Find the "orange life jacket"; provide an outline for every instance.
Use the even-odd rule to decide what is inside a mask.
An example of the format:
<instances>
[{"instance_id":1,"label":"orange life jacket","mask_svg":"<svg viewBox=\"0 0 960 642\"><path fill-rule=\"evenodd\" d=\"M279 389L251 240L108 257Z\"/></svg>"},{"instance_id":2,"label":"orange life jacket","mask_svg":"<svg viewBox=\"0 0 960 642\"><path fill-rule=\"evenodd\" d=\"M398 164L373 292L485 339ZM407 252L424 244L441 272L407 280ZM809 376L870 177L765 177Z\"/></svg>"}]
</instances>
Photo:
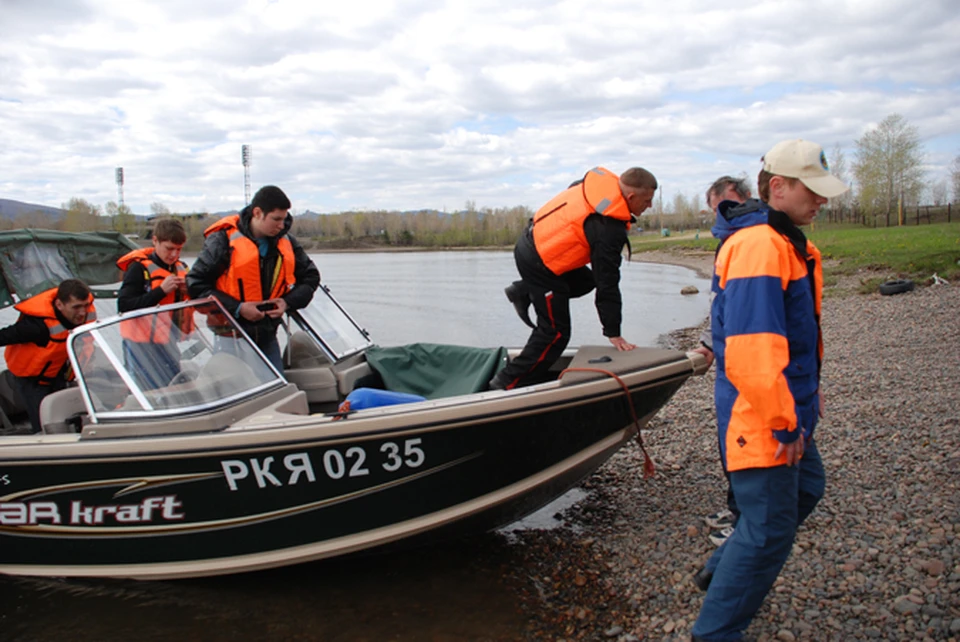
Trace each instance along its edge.
<instances>
[{"instance_id":1,"label":"orange life jacket","mask_svg":"<svg viewBox=\"0 0 960 642\"><path fill-rule=\"evenodd\" d=\"M170 339L170 328L175 322L183 334L190 334L194 328L191 310L178 310L164 315L150 315L138 317L122 322L120 326L121 334L124 338L139 343L167 343ZM153 262L150 257L154 250L143 248L130 252L119 259L116 264L124 273L132 263L137 262L143 267L145 279L151 288L158 287L167 276L173 275L185 277L187 272L186 264L178 260L174 265L174 273ZM163 305L183 300L179 289L166 294L157 305Z\"/></svg>"},{"instance_id":2,"label":"orange life jacket","mask_svg":"<svg viewBox=\"0 0 960 642\"><path fill-rule=\"evenodd\" d=\"M58 288L53 288L18 303L14 307L22 314L42 319L47 326L50 334L50 341L42 347L32 343L13 344L6 347L4 355L9 370L18 377L37 377L40 384L49 385L62 373L68 382L75 377L68 360L66 343L70 330L64 327L56 315L54 304ZM92 295L87 303L86 323L97 319Z\"/></svg>"},{"instance_id":3,"label":"orange life jacket","mask_svg":"<svg viewBox=\"0 0 960 642\"><path fill-rule=\"evenodd\" d=\"M590 262L590 247L583 228L584 219L593 214L599 214L627 222L628 230L631 219L629 208L620 190L619 176L601 167L596 167L587 172L583 181L562 192L537 211L533 219L533 236L536 249L547 268L557 275L585 266Z\"/></svg>"},{"instance_id":4,"label":"orange life jacket","mask_svg":"<svg viewBox=\"0 0 960 642\"><path fill-rule=\"evenodd\" d=\"M229 267L218 279L215 285L217 289L241 301L262 301L279 297L287 293L295 283L295 257L292 243L285 236L280 238L277 244L279 254L271 281L270 292L262 293L259 249L257 243L242 233L239 228L239 215L232 215L215 222L204 231L204 237L221 230L227 233L231 250Z\"/></svg>"}]
</instances>

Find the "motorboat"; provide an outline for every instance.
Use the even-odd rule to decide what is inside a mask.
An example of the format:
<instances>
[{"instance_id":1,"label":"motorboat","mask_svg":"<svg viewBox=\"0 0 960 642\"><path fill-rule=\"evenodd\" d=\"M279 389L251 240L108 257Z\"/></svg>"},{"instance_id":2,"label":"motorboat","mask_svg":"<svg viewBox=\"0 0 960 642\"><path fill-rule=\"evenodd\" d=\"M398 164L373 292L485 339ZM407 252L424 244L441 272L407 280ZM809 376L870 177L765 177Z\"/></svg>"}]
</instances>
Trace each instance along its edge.
<instances>
[{"instance_id":1,"label":"motorboat","mask_svg":"<svg viewBox=\"0 0 960 642\"><path fill-rule=\"evenodd\" d=\"M17 575L115 577L149 579L193 577L251 571L493 529L522 518L574 487L634 437L690 376L707 370L700 354L650 348L619 352L607 345L568 349L545 382L507 391L486 389L486 382L517 351L431 344L379 347L323 285L308 308L287 314L279 331L284 369L276 369L215 299L195 300L113 316L74 329L67 343L77 385L46 396L41 406L42 434L0 436L0 572ZM152 346L162 358L129 344L143 327L166 328L166 344Z\"/></svg>"}]
</instances>

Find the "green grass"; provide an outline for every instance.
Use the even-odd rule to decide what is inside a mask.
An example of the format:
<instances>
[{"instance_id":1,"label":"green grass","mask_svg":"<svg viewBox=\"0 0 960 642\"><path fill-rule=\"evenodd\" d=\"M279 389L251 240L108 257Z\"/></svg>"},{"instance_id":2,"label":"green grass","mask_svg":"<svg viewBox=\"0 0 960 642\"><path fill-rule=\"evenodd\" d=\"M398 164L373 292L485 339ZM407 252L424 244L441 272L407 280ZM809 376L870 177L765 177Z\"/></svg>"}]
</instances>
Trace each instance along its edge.
<instances>
[{"instance_id":1,"label":"green grass","mask_svg":"<svg viewBox=\"0 0 960 642\"><path fill-rule=\"evenodd\" d=\"M960 277L960 223L940 224L883 228L840 227L823 227L808 231L808 237L820 248L825 260L834 259L840 262L832 270L840 274L850 274L864 268L890 272L892 276L920 279L929 278L934 272L947 279Z\"/></svg>"},{"instance_id":2,"label":"green grass","mask_svg":"<svg viewBox=\"0 0 960 642\"><path fill-rule=\"evenodd\" d=\"M652 233L641 237L631 237L631 247L634 252L640 252L658 250L697 250L714 251L717 245L717 240L711 236L710 231L700 231L699 239L691 238L654 237Z\"/></svg>"},{"instance_id":3,"label":"green grass","mask_svg":"<svg viewBox=\"0 0 960 642\"><path fill-rule=\"evenodd\" d=\"M909 278L919 282L927 280L935 273L950 281L960 279L960 222L927 225L880 228L867 228L856 226L816 225L805 229L806 234L822 252L825 263L825 282L836 282L837 276L854 274L862 270L874 272L879 275L864 280L864 287L874 292L879 283L889 278ZM701 232L700 239L652 238L648 240L631 241L634 252L654 250L687 250L692 249L711 250L716 247L716 241Z\"/></svg>"}]
</instances>

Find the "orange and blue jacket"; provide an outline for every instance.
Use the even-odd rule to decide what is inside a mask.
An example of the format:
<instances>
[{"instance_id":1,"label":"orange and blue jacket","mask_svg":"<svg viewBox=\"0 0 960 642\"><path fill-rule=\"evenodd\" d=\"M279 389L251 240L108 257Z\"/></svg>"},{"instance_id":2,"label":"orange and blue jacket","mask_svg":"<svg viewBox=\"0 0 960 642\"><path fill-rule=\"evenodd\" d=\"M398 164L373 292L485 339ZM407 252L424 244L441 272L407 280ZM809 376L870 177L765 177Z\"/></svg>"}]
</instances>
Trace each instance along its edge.
<instances>
[{"instance_id":1,"label":"orange and blue jacket","mask_svg":"<svg viewBox=\"0 0 960 642\"><path fill-rule=\"evenodd\" d=\"M57 316L54 305L58 288L52 288L18 303L13 307L22 314L41 319L48 328L49 340L44 346L29 342L7 345L4 355L9 370L18 377L35 378L41 385L49 385L59 377L69 381L75 377L69 363L66 342L72 328L67 328ZM92 295L88 302L85 322L91 322L97 318Z\"/></svg>"},{"instance_id":2,"label":"orange and blue jacket","mask_svg":"<svg viewBox=\"0 0 960 642\"><path fill-rule=\"evenodd\" d=\"M584 230L584 221L594 213L624 221L628 230L632 215L619 187L619 176L602 167L597 167L588 171L583 179L562 192L538 210L532 220L533 241L537 252L546 267L557 276L575 269L583 267L591 262L591 247Z\"/></svg>"},{"instance_id":3,"label":"orange and blue jacket","mask_svg":"<svg viewBox=\"0 0 960 642\"><path fill-rule=\"evenodd\" d=\"M150 315L133 318L121 323L121 335L126 339L139 343L169 343L171 326L175 323L184 335L191 333L194 328L191 310L177 310L170 314L162 315ZM187 273L187 265L179 260L172 266L173 272L151 260L154 252L151 248L143 248L130 252L119 259L116 264L120 270L125 272L135 262L142 267L146 286L150 289L158 288L165 278L172 275L185 277ZM164 305L185 300L178 288L177 289L164 295L156 305Z\"/></svg>"},{"instance_id":4,"label":"orange and blue jacket","mask_svg":"<svg viewBox=\"0 0 960 642\"><path fill-rule=\"evenodd\" d=\"M713 348L717 363L715 396L720 444L728 471L785 465L785 455L774 457L779 444L791 443L801 436L811 438L818 419L820 369L823 351L819 319L822 295L822 269L820 252L787 217L763 202L752 199L741 205L729 201L721 204L713 234L722 241L716 259L713 282L712 327Z\"/></svg>"}]
</instances>

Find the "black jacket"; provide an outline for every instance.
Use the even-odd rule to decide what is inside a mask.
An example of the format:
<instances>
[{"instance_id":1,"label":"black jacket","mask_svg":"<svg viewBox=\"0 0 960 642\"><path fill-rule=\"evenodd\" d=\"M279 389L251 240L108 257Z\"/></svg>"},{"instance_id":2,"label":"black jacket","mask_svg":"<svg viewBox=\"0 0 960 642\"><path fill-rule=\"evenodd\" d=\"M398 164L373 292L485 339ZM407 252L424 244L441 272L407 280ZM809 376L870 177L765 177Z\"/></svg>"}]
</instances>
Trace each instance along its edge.
<instances>
[{"instance_id":1,"label":"black jacket","mask_svg":"<svg viewBox=\"0 0 960 642\"><path fill-rule=\"evenodd\" d=\"M122 284L117 296L117 309L121 313L159 305L160 301L165 298L166 294L160 286L154 287L145 276L143 265L138 261L134 261L127 267ZM174 271L173 267L162 262L155 252L150 255L149 259L158 266L172 273ZM177 302L182 299L180 297L176 297Z\"/></svg>"},{"instance_id":2,"label":"black jacket","mask_svg":"<svg viewBox=\"0 0 960 642\"><path fill-rule=\"evenodd\" d=\"M216 281L229 268L231 249L226 231L218 231L207 236L197 259L190 268L186 278L190 298L216 297L253 338L260 333L275 333L281 320L265 317L255 324L235 315L241 301L217 289ZM291 310L301 309L309 304L320 282L319 270L296 239L289 232L293 218L287 215L284 228L278 236L268 240L267 254L260 257L260 267L262 291L269 292L274 270L279 254L276 242L286 234L293 248L295 259L294 273L295 285L283 298ZM239 230L256 244L250 226L253 208L247 205L240 213Z\"/></svg>"},{"instance_id":3,"label":"black jacket","mask_svg":"<svg viewBox=\"0 0 960 642\"><path fill-rule=\"evenodd\" d=\"M628 242L626 222L598 214L593 214L585 218L583 225L586 238L590 246L590 265L596 288L595 303L603 330L604 336L611 337L621 336L622 309L622 299L619 287L620 277L621 253L624 247ZM532 227L528 226L517 245L517 258L555 278L563 278L555 275L544 265L535 248L532 236Z\"/></svg>"},{"instance_id":4,"label":"black jacket","mask_svg":"<svg viewBox=\"0 0 960 642\"><path fill-rule=\"evenodd\" d=\"M18 319L15 323L0 330L0 347L4 346L27 343L33 343L44 348L50 341L50 334L48 326L42 318L21 313ZM55 316L65 329L70 330L78 326L67 320L58 310L54 309Z\"/></svg>"}]
</instances>

